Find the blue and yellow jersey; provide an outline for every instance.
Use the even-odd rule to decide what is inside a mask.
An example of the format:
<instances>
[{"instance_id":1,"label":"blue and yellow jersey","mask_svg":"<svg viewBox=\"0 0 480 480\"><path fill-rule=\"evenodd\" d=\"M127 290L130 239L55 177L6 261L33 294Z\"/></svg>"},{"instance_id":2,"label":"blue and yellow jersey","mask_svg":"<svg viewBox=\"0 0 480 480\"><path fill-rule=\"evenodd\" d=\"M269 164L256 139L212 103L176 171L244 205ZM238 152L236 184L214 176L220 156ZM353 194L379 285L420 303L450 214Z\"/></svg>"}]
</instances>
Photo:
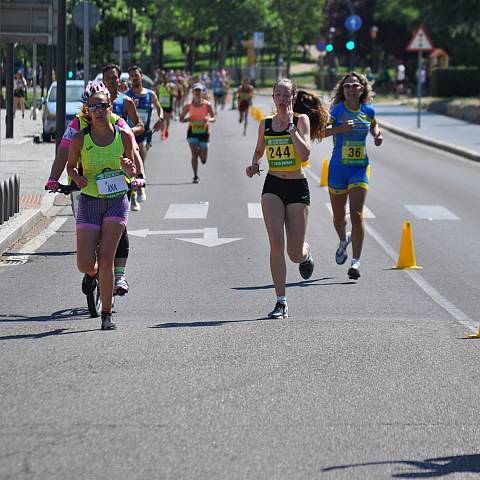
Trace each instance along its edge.
<instances>
[{"instance_id":1,"label":"blue and yellow jersey","mask_svg":"<svg viewBox=\"0 0 480 480\"><path fill-rule=\"evenodd\" d=\"M375 112L372 106L367 104L362 104L358 110L351 110L343 102L333 106L330 113L330 124L334 127L340 127L346 120L353 120L354 126L350 132L336 134L334 137L334 146L331 159L331 164L340 164L350 166L366 166L370 163L366 150L366 139L371 127L375 125Z\"/></svg>"}]
</instances>

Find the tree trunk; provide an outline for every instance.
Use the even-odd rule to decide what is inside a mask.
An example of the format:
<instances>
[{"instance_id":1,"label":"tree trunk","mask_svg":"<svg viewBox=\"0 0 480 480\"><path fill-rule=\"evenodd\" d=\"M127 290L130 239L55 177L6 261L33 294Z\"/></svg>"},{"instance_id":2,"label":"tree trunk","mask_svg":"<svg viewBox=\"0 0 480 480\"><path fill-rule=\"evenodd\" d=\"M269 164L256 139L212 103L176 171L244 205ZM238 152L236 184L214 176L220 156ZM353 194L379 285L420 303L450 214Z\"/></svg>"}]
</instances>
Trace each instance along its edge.
<instances>
[{"instance_id":1,"label":"tree trunk","mask_svg":"<svg viewBox=\"0 0 480 480\"><path fill-rule=\"evenodd\" d=\"M195 62L195 50L196 42L194 38L190 38L189 40L189 44L187 61L188 71L192 73L194 72Z\"/></svg>"},{"instance_id":2,"label":"tree trunk","mask_svg":"<svg viewBox=\"0 0 480 480\"><path fill-rule=\"evenodd\" d=\"M289 29L287 36L287 66L286 77L290 79L290 74L292 55L292 34L290 30Z\"/></svg>"},{"instance_id":3,"label":"tree trunk","mask_svg":"<svg viewBox=\"0 0 480 480\"><path fill-rule=\"evenodd\" d=\"M219 65L219 69L225 67L227 55L228 43L228 37L227 35L223 35L220 40L221 44L220 45Z\"/></svg>"}]
</instances>

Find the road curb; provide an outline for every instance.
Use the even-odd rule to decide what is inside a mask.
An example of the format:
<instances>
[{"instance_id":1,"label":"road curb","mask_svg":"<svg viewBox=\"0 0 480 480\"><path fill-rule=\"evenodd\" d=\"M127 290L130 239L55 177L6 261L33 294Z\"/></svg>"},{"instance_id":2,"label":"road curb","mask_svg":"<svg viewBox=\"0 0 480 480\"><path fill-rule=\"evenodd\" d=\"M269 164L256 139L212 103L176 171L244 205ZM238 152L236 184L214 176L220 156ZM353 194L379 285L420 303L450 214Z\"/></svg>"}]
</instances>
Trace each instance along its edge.
<instances>
[{"instance_id":1,"label":"road curb","mask_svg":"<svg viewBox=\"0 0 480 480\"><path fill-rule=\"evenodd\" d=\"M4 253L8 248L16 242L39 222L47 213L53 205L55 196L46 192L43 197L41 207L36 209L25 209L10 219L0 227L0 254Z\"/></svg>"},{"instance_id":2,"label":"road curb","mask_svg":"<svg viewBox=\"0 0 480 480\"><path fill-rule=\"evenodd\" d=\"M445 151L479 162L480 162L480 153L457 146L457 145L444 142L420 135L410 131L396 127L384 121L379 121L379 126L393 133L411 140Z\"/></svg>"}]
</instances>

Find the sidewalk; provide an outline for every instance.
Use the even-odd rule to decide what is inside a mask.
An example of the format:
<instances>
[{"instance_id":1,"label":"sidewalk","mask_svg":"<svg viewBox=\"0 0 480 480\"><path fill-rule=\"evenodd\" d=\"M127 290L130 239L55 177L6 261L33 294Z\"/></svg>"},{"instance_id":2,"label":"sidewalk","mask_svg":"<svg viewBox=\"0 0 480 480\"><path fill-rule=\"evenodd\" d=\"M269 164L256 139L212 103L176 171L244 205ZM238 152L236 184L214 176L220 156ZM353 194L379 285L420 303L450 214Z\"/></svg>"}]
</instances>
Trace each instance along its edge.
<instances>
[{"instance_id":1,"label":"sidewalk","mask_svg":"<svg viewBox=\"0 0 480 480\"><path fill-rule=\"evenodd\" d=\"M0 182L15 174L20 174L20 212L0 226L0 254L27 232L46 214L53 204L54 195L46 193L44 189L45 182L48 177L55 152L55 143L33 144L34 135L41 135L42 130L41 111L35 121L30 117L30 110L25 110L25 119L22 119L21 111L17 111L14 123L14 139L5 139L5 110L1 109L0 115Z\"/></svg>"},{"instance_id":2,"label":"sidewalk","mask_svg":"<svg viewBox=\"0 0 480 480\"><path fill-rule=\"evenodd\" d=\"M409 107L398 104L384 104L380 103L374 105L378 121L381 127L402 136L476 161L480 161L480 125L471 123L434 113L421 111L421 127L417 129L417 111Z\"/></svg>"}]
</instances>

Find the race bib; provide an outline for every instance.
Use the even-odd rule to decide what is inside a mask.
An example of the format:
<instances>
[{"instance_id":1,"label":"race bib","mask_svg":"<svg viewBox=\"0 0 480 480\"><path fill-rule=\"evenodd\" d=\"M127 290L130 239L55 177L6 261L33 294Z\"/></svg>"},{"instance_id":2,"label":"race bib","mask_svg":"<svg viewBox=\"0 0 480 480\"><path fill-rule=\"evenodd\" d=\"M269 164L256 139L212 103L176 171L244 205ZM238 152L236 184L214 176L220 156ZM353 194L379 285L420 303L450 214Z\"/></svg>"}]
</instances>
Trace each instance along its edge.
<instances>
[{"instance_id":1,"label":"race bib","mask_svg":"<svg viewBox=\"0 0 480 480\"><path fill-rule=\"evenodd\" d=\"M342 145L342 164L349 165L355 165L360 166L366 164L366 149L365 142L361 141L347 141Z\"/></svg>"},{"instance_id":2,"label":"race bib","mask_svg":"<svg viewBox=\"0 0 480 480\"><path fill-rule=\"evenodd\" d=\"M193 120L192 123L192 133L197 134L202 134L206 133L207 128L207 124L205 120Z\"/></svg>"},{"instance_id":3,"label":"race bib","mask_svg":"<svg viewBox=\"0 0 480 480\"><path fill-rule=\"evenodd\" d=\"M160 103L162 107L169 107L170 105L170 97L168 96L161 96L160 99Z\"/></svg>"},{"instance_id":4,"label":"race bib","mask_svg":"<svg viewBox=\"0 0 480 480\"><path fill-rule=\"evenodd\" d=\"M144 124L145 126L148 122L149 118L149 112L141 110L137 110L140 118Z\"/></svg>"},{"instance_id":5,"label":"race bib","mask_svg":"<svg viewBox=\"0 0 480 480\"><path fill-rule=\"evenodd\" d=\"M106 171L97 175L96 178L97 187L98 187L99 196L103 198L117 197L127 192L128 188L126 183L124 171L118 170L111 171Z\"/></svg>"},{"instance_id":6,"label":"race bib","mask_svg":"<svg viewBox=\"0 0 480 480\"><path fill-rule=\"evenodd\" d=\"M290 137L283 137L279 138L266 138L266 155L271 169L294 166L296 161L295 158L295 153L292 140Z\"/></svg>"}]
</instances>

